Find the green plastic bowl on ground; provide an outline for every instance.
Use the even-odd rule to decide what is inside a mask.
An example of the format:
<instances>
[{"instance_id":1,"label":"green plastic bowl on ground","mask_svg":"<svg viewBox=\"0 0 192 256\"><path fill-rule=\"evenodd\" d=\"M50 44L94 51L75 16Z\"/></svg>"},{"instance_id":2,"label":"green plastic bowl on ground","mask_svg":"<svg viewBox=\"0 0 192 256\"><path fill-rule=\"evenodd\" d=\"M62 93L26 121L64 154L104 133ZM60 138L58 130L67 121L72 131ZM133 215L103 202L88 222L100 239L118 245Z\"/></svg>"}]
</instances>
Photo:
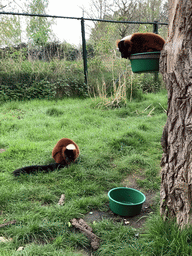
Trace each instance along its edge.
<instances>
[{"instance_id":1,"label":"green plastic bowl on ground","mask_svg":"<svg viewBox=\"0 0 192 256\"><path fill-rule=\"evenodd\" d=\"M115 214L117 214L121 216L130 216L128 217L134 216L138 214L140 214L142 206L146 199L145 195L141 192L137 190L132 188L122 187L112 188L108 193L110 210L111 209Z\"/></svg>"},{"instance_id":2,"label":"green plastic bowl on ground","mask_svg":"<svg viewBox=\"0 0 192 256\"><path fill-rule=\"evenodd\" d=\"M134 54L130 55L130 58L132 70L135 73L139 73L154 72L158 72L159 70L159 65L160 51L156 51L158 52L147 52Z\"/></svg>"}]
</instances>

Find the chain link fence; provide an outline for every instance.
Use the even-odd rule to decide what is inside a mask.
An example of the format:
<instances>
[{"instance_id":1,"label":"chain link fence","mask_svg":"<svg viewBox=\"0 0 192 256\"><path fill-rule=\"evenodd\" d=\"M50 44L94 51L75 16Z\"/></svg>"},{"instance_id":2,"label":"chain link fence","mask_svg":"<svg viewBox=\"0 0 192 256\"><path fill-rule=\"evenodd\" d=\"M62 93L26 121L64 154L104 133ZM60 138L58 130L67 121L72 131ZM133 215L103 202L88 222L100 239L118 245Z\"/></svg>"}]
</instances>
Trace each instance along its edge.
<instances>
[{"instance_id":1,"label":"chain link fence","mask_svg":"<svg viewBox=\"0 0 192 256\"><path fill-rule=\"evenodd\" d=\"M130 82L131 69L129 61L121 58L119 53L116 48L116 40L119 39L119 30L120 26L126 26L131 34L138 31L143 32L153 32L158 33L165 38L167 33L166 23L150 22L129 22L81 18L75 17L67 17L47 15L37 15L25 13L20 13L0 12L1 29L0 46L0 76L1 96L5 99L11 97L11 99L57 97L70 96L74 95L78 96L95 95L101 94L105 97L114 91L121 83ZM76 20L77 24L76 30L81 29L81 33L82 41L81 45L75 45L68 43L64 40L62 42L58 40L54 33L47 24L54 24L56 20L60 20L60 23L65 21L67 18L69 24L71 20ZM85 31L88 25L94 22L94 26L91 26L92 32L90 38L86 42L85 35ZM139 84L141 75L136 78L136 83ZM65 25L60 33L65 34Z\"/></svg>"}]
</instances>

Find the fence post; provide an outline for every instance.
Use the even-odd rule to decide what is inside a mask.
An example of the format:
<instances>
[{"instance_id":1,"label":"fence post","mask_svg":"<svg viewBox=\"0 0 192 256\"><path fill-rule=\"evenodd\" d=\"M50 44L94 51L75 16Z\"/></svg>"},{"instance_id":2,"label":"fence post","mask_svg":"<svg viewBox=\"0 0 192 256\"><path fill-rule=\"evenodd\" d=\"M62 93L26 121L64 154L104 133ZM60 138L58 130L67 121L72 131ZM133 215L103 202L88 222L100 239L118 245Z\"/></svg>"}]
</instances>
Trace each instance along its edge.
<instances>
[{"instance_id":1,"label":"fence post","mask_svg":"<svg viewBox=\"0 0 192 256\"><path fill-rule=\"evenodd\" d=\"M81 25L82 41L83 57L84 68L84 72L85 82L87 85L87 72L88 74L87 65L87 56L86 45L85 34L85 30L84 19L82 16L81 21Z\"/></svg>"},{"instance_id":2,"label":"fence post","mask_svg":"<svg viewBox=\"0 0 192 256\"><path fill-rule=\"evenodd\" d=\"M158 21L155 21L154 19L153 28L153 33L158 34Z\"/></svg>"},{"instance_id":3,"label":"fence post","mask_svg":"<svg viewBox=\"0 0 192 256\"><path fill-rule=\"evenodd\" d=\"M158 21L155 21L154 19L153 28L153 33L158 34ZM154 82L157 83L158 81L158 72L155 72L154 75Z\"/></svg>"}]
</instances>

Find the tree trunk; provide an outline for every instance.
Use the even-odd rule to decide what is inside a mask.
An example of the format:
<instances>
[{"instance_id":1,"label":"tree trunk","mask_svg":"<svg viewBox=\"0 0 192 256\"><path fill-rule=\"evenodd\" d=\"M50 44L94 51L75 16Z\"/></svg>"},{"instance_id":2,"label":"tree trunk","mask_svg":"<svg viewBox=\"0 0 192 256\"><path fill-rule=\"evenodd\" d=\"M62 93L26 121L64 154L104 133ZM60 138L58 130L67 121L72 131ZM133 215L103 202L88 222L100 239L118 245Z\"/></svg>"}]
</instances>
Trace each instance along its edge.
<instances>
[{"instance_id":1,"label":"tree trunk","mask_svg":"<svg viewBox=\"0 0 192 256\"><path fill-rule=\"evenodd\" d=\"M160 63L160 71L163 75L164 80L168 91L168 102L167 121L165 125L161 142L164 151L161 163L162 168L161 172L160 211L161 215L165 217L170 216L176 217L177 222L181 228L187 224L192 222L192 214L191 210L192 202L192 0L169 0L169 32L167 41L161 54Z\"/></svg>"}]
</instances>

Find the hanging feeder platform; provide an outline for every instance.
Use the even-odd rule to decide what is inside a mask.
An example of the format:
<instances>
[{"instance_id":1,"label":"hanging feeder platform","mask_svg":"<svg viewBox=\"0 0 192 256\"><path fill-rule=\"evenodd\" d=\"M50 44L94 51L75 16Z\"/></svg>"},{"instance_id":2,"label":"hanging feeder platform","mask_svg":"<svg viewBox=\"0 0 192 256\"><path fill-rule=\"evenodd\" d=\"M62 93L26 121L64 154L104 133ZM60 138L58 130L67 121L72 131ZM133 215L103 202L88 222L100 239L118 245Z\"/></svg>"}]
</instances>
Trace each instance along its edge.
<instances>
[{"instance_id":1,"label":"hanging feeder platform","mask_svg":"<svg viewBox=\"0 0 192 256\"><path fill-rule=\"evenodd\" d=\"M148 52L132 54L130 57L131 65L133 73L145 73L158 72L159 70L159 65L160 51L156 51L158 52Z\"/></svg>"}]
</instances>

